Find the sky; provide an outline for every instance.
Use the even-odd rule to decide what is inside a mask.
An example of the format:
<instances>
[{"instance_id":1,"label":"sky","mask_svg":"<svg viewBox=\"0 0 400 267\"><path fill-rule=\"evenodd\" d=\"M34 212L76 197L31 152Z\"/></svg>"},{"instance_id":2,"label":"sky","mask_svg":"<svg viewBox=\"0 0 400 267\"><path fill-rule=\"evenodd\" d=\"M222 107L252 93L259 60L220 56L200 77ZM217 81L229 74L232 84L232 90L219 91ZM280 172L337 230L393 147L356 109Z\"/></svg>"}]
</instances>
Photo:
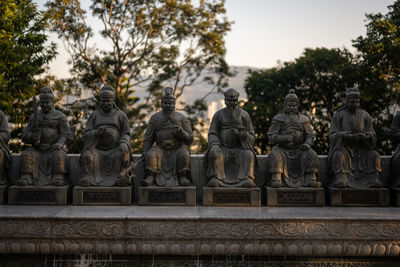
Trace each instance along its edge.
<instances>
[{"instance_id":1,"label":"sky","mask_svg":"<svg viewBox=\"0 0 400 267\"><path fill-rule=\"evenodd\" d=\"M365 13L387 13L387 6L392 4L394 0L260 0L226 0L227 17L230 21L234 21L231 32L227 33L226 40L227 53L226 58L229 65L262 68L270 68L276 66L278 61L284 62L293 60L301 55L305 48L328 47L326 48L345 47L353 51L351 40L366 33ZM68 55L63 48L62 43L58 41L54 33L50 39L58 44L59 54L55 60L50 64L50 72L60 78L69 77L67 63ZM46 0L34 0L41 8ZM83 4L89 0L82 0Z\"/></svg>"}]
</instances>

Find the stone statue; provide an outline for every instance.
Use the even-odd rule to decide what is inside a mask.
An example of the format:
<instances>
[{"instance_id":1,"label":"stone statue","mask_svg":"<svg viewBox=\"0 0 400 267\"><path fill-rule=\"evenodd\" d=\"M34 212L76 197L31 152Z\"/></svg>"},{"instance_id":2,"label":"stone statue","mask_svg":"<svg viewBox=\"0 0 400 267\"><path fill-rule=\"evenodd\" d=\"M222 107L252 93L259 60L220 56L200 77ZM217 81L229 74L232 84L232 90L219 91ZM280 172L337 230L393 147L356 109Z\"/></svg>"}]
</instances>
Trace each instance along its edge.
<instances>
[{"instance_id":1,"label":"stone statue","mask_svg":"<svg viewBox=\"0 0 400 267\"><path fill-rule=\"evenodd\" d=\"M66 142L72 138L70 130L66 116L61 112L54 109L54 95L50 87L45 87L40 90L40 98L39 103L41 108L38 112L36 105L36 97L33 98L34 113L30 117L27 127L23 129L22 136L22 142L32 145L21 153L22 162L21 171L21 177L16 183L21 186L32 185L42 186L46 185L61 186L66 184L65 176L67 172L67 153Z\"/></svg>"},{"instance_id":2,"label":"stone statue","mask_svg":"<svg viewBox=\"0 0 400 267\"><path fill-rule=\"evenodd\" d=\"M333 176L331 186L341 188L349 187L352 188L379 188L383 186L379 178L379 174L381 171L381 162L380 157L376 149L376 135L373 126L371 117L366 111L359 108L360 104L360 94L357 88L349 88L346 92L346 105L335 112L331 122L330 135L330 148L328 156L328 160L330 171Z\"/></svg>"},{"instance_id":3,"label":"stone statue","mask_svg":"<svg viewBox=\"0 0 400 267\"><path fill-rule=\"evenodd\" d=\"M10 160L10 154L8 146L8 142L10 138L10 131L8 123L7 118L4 113L0 109L0 185L4 185L7 184L6 171L6 170L9 166Z\"/></svg>"},{"instance_id":4,"label":"stone statue","mask_svg":"<svg viewBox=\"0 0 400 267\"><path fill-rule=\"evenodd\" d=\"M397 147L392 157L392 173L391 171L393 178L392 186L399 188L400 186L400 112L397 112L393 119L391 129L389 129L385 127L384 128L385 133L389 136L390 140L392 141L393 147Z\"/></svg>"},{"instance_id":5,"label":"stone statue","mask_svg":"<svg viewBox=\"0 0 400 267\"><path fill-rule=\"evenodd\" d=\"M194 138L189 120L182 114L175 111L175 99L172 88L168 87L164 89L164 94L161 101L162 111L151 116L145 135L143 154L146 166L146 177L143 182L143 186L150 186L154 184L158 186L187 186L192 184L189 179L190 173L190 156L189 147L192 143Z\"/></svg>"},{"instance_id":6,"label":"stone statue","mask_svg":"<svg viewBox=\"0 0 400 267\"><path fill-rule=\"evenodd\" d=\"M237 106L239 94L235 89L228 89L224 94L226 107L216 112L212 119L208 134L208 148L204 158L204 164L207 170L207 177L210 179L207 186L212 187L255 187L255 172L256 154L254 150L255 135L250 117L247 112Z\"/></svg>"},{"instance_id":7,"label":"stone statue","mask_svg":"<svg viewBox=\"0 0 400 267\"><path fill-rule=\"evenodd\" d=\"M314 139L314 134L309 119L298 111L299 102L298 98L293 89L291 89L285 99L285 104L284 111L280 113L273 118L271 127L268 132L268 137L270 141L274 146L269 156L268 172L271 176L271 181L270 186L276 188L284 186L287 187L321 187L321 183L317 182L318 164L318 157L315 151L311 149Z\"/></svg>"},{"instance_id":8,"label":"stone statue","mask_svg":"<svg viewBox=\"0 0 400 267\"><path fill-rule=\"evenodd\" d=\"M113 87L105 85L100 89L100 106L89 116L84 133L85 139L84 148L81 155L80 161L84 174L78 185L82 186L127 186L131 185L130 177L126 174L126 169L131 167L131 158L130 143L131 143L129 122L126 114L115 105L115 92Z\"/></svg>"}]
</instances>

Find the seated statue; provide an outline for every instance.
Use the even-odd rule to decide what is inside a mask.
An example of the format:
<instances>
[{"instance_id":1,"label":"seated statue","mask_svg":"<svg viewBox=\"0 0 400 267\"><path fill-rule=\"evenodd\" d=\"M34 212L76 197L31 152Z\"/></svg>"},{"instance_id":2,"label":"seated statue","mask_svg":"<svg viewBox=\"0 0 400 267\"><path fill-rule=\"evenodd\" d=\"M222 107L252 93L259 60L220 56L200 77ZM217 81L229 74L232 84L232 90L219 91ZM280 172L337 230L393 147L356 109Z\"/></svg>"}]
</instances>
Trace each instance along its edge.
<instances>
[{"instance_id":1,"label":"seated statue","mask_svg":"<svg viewBox=\"0 0 400 267\"><path fill-rule=\"evenodd\" d=\"M268 172L271 176L271 181L270 186L276 188L283 186L296 188L299 187L320 187L321 183L317 182L318 164L318 157L315 151L311 149L314 139L314 134L309 119L298 112L299 100L293 89L286 95L284 112L280 113L273 118L271 127L268 132L268 137L270 141L274 146L268 158Z\"/></svg>"},{"instance_id":2,"label":"seated statue","mask_svg":"<svg viewBox=\"0 0 400 267\"><path fill-rule=\"evenodd\" d=\"M40 98L39 102L41 109L37 112L36 103L36 98L34 98L34 112L30 117L27 127L23 129L22 136L22 142L32 145L21 153L21 177L16 183L21 186L32 185L42 186L46 185L61 186L66 184L65 176L67 172L68 163L66 142L72 138L66 116L61 112L54 109L54 96L52 91L49 87L45 87L40 90Z\"/></svg>"},{"instance_id":3,"label":"seated statue","mask_svg":"<svg viewBox=\"0 0 400 267\"><path fill-rule=\"evenodd\" d=\"M8 146L8 142L10 138L10 131L8 123L7 118L4 113L0 109L0 185L4 185L7 184L7 178L6 171L9 166L10 160L10 154Z\"/></svg>"},{"instance_id":4,"label":"seated statue","mask_svg":"<svg viewBox=\"0 0 400 267\"><path fill-rule=\"evenodd\" d=\"M392 165L392 169L391 172L393 177L392 186L399 188L400 186L400 112L397 112L393 119L391 127L391 129L384 127L385 132L389 137L394 147L396 148L391 161Z\"/></svg>"},{"instance_id":5,"label":"seated statue","mask_svg":"<svg viewBox=\"0 0 400 267\"><path fill-rule=\"evenodd\" d=\"M81 155L80 161L84 174L78 185L82 186L128 186L132 184L129 176L126 171L131 166L131 162L130 141L131 143L129 122L126 114L115 105L115 90L110 86L103 86L100 91L100 106L89 116L84 133L85 141L84 148Z\"/></svg>"},{"instance_id":6,"label":"seated statue","mask_svg":"<svg viewBox=\"0 0 400 267\"><path fill-rule=\"evenodd\" d=\"M207 177L210 179L207 186L212 187L255 187L255 171L256 155L254 149L255 135L250 117L247 112L237 106L239 94L235 89L228 89L224 94L226 107L216 112L212 119L208 134L208 148L204 158L204 164L207 170Z\"/></svg>"},{"instance_id":7,"label":"seated statue","mask_svg":"<svg viewBox=\"0 0 400 267\"><path fill-rule=\"evenodd\" d=\"M145 134L143 153L146 167L146 177L143 182L143 186L150 186L154 184L158 186L186 186L191 185L190 176L190 156L189 147L192 143L194 138L189 120L182 114L175 111L175 98L173 94L173 89L168 87L164 89L164 94L161 101L162 111L151 116Z\"/></svg>"},{"instance_id":8,"label":"seated statue","mask_svg":"<svg viewBox=\"0 0 400 267\"><path fill-rule=\"evenodd\" d=\"M332 179L331 186L341 188L349 187L352 188L381 188L382 184L379 179L379 175L381 172L381 161L380 156L376 150L376 135L373 126L371 117L366 111L359 108L360 104L360 94L357 88L349 88L346 92L346 105L335 112L331 121L330 136L330 149L328 155L328 162L331 174L333 175Z\"/></svg>"}]
</instances>

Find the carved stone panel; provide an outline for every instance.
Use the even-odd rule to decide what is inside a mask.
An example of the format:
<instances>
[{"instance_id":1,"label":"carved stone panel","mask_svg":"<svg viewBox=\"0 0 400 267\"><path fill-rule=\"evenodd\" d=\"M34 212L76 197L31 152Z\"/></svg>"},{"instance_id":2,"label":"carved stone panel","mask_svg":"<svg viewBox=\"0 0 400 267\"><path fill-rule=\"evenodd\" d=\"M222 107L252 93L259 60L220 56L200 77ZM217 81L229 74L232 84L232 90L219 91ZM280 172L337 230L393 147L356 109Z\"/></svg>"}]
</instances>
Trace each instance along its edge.
<instances>
[{"instance_id":1,"label":"carved stone panel","mask_svg":"<svg viewBox=\"0 0 400 267\"><path fill-rule=\"evenodd\" d=\"M157 206L161 205L176 206L196 206L196 187L192 186L186 187L168 187L150 186L148 187L139 187L139 205L144 205L151 206L155 205Z\"/></svg>"},{"instance_id":2,"label":"carved stone panel","mask_svg":"<svg viewBox=\"0 0 400 267\"><path fill-rule=\"evenodd\" d=\"M73 190L73 205L88 205L92 206L101 205L108 205L127 206L131 205L132 199L132 191L131 187L85 187L75 186Z\"/></svg>"},{"instance_id":3,"label":"carved stone panel","mask_svg":"<svg viewBox=\"0 0 400 267\"><path fill-rule=\"evenodd\" d=\"M325 188L279 188L265 187L265 191L266 205L269 206L325 206Z\"/></svg>"},{"instance_id":4,"label":"carved stone panel","mask_svg":"<svg viewBox=\"0 0 400 267\"><path fill-rule=\"evenodd\" d=\"M259 188L223 188L203 187L203 205L206 206L261 206L261 193Z\"/></svg>"},{"instance_id":5,"label":"carved stone panel","mask_svg":"<svg viewBox=\"0 0 400 267\"><path fill-rule=\"evenodd\" d=\"M68 201L69 190L69 186L12 186L8 188L8 204L31 205L67 205Z\"/></svg>"},{"instance_id":6,"label":"carved stone panel","mask_svg":"<svg viewBox=\"0 0 400 267\"><path fill-rule=\"evenodd\" d=\"M389 189L383 188L356 189L354 188L340 188L328 187L328 204L331 206L362 206L366 207L383 206L389 206L390 198L389 193Z\"/></svg>"}]
</instances>

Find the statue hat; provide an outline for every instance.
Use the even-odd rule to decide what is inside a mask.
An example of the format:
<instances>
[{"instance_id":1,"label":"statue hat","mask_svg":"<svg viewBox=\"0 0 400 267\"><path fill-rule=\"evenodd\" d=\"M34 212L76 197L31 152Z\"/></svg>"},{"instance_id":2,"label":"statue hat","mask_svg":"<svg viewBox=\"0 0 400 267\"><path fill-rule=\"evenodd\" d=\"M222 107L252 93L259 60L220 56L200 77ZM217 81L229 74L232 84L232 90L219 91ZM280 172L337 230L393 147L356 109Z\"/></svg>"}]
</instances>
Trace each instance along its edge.
<instances>
[{"instance_id":1,"label":"statue hat","mask_svg":"<svg viewBox=\"0 0 400 267\"><path fill-rule=\"evenodd\" d=\"M108 85L105 85L101 87L100 92L100 97L105 98L114 98L115 96L115 91L113 87Z\"/></svg>"},{"instance_id":2,"label":"statue hat","mask_svg":"<svg viewBox=\"0 0 400 267\"><path fill-rule=\"evenodd\" d=\"M356 96L360 97L360 93L358 89L356 88L347 88L346 91L346 97Z\"/></svg>"},{"instance_id":3,"label":"statue hat","mask_svg":"<svg viewBox=\"0 0 400 267\"><path fill-rule=\"evenodd\" d=\"M51 88L46 86L47 87L43 87L40 91L39 98L42 100L46 99L50 99L54 100L54 96L53 92Z\"/></svg>"},{"instance_id":4,"label":"statue hat","mask_svg":"<svg viewBox=\"0 0 400 267\"><path fill-rule=\"evenodd\" d=\"M171 87L167 87L165 88L164 89L164 96L163 94L162 99L174 99L175 101L175 96L173 94L173 89Z\"/></svg>"},{"instance_id":5,"label":"statue hat","mask_svg":"<svg viewBox=\"0 0 400 267\"><path fill-rule=\"evenodd\" d=\"M238 98L239 96L239 91L238 93L235 89L231 88L227 90L224 93L225 98L232 98L234 97Z\"/></svg>"},{"instance_id":6,"label":"statue hat","mask_svg":"<svg viewBox=\"0 0 400 267\"><path fill-rule=\"evenodd\" d=\"M299 100L296 94L295 95L295 91L294 89L290 89L288 94L286 95L285 99L285 103L289 101L294 101L299 102Z\"/></svg>"}]
</instances>

